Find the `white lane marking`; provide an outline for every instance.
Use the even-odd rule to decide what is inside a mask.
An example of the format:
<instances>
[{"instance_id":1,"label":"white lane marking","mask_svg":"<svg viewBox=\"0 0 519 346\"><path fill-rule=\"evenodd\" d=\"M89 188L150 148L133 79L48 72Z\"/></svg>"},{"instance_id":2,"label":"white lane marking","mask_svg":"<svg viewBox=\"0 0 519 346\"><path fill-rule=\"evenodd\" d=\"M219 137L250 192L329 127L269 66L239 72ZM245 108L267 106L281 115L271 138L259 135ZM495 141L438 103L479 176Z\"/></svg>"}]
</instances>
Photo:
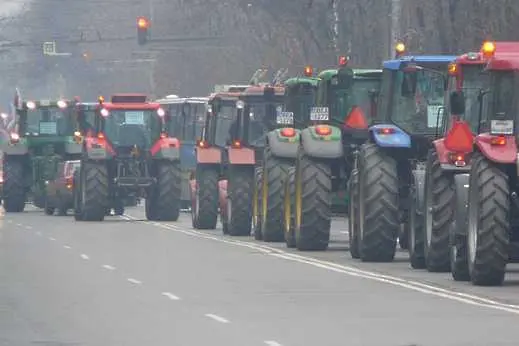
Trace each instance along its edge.
<instances>
[{"instance_id":1,"label":"white lane marking","mask_svg":"<svg viewBox=\"0 0 519 346\"><path fill-rule=\"evenodd\" d=\"M345 234L349 234L349 232L347 231L341 231L338 233Z\"/></svg>"},{"instance_id":2,"label":"white lane marking","mask_svg":"<svg viewBox=\"0 0 519 346\"><path fill-rule=\"evenodd\" d=\"M110 265L104 265L102 266L104 269L111 270L115 270L116 268Z\"/></svg>"},{"instance_id":3,"label":"white lane marking","mask_svg":"<svg viewBox=\"0 0 519 346\"><path fill-rule=\"evenodd\" d=\"M264 253L278 258L310 265L331 271L352 276L380 282L412 290L429 295L431 295L475 306L503 311L519 315L519 305L507 304L498 301L475 295L451 290L413 280L405 279L394 276L382 274L361 269L355 267L347 266L291 253L264 245L225 238L210 236L200 231L183 229L173 225L163 224L159 224L158 227L164 228L198 238L208 239L236 246L251 248ZM132 217L133 221L137 219ZM145 223L152 224L148 222L144 221Z\"/></svg>"},{"instance_id":4,"label":"white lane marking","mask_svg":"<svg viewBox=\"0 0 519 346\"><path fill-rule=\"evenodd\" d=\"M56 239L52 237L47 238L52 241L56 241Z\"/></svg>"},{"instance_id":5,"label":"white lane marking","mask_svg":"<svg viewBox=\"0 0 519 346\"><path fill-rule=\"evenodd\" d=\"M38 231L36 234L39 236L42 236L42 233Z\"/></svg>"},{"instance_id":6,"label":"white lane marking","mask_svg":"<svg viewBox=\"0 0 519 346\"><path fill-rule=\"evenodd\" d=\"M89 260L89 256L85 254L81 254L80 257L85 260Z\"/></svg>"},{"instance_id":7,"label":"white lane marking","mask_svg":"<svg viewBox=\"0 0 519 346\"><path fill-rule=\"evenodd\" d=\"M18 223L17 222L16 226L22 226L22 224Z\"/></svg>"},{"instance_id":8,"label":"white lane marking","mask_svg":"<svg viewBox=\"0 0 519 346\"><path fill-rule=\"evenodd\" d=\"M269 346L282 346L281 344L275 341L270 340L272 341L266 340L268 341L264 341L265 344Z\"/></svg>"},{"instance_id":9,"label":"white lane marking","mask_svg":"<svg viewBox=\"0 0 519 346\"><path fill-rule=\"evenodd\" d=\"M230 321L220 316L213 314L205 314L205 316L214 320L221 323L229 323Z\"/></svg>"},{"instance_id":10,"label":"white lane marking","mask_svg":"<svg viewBox=\"0 0 519 346\"><path fill-rule=\"evenodd\" d=\"M181 299L177 296L171 293L167 292L163 292L162 295L172 300L179 300Z\"/></svg>"},{"instance_id":11,"label":"white lane marking","mask_svg":"<svg viewBox=\"0 0 519 346\"><path fill-rule=\"evenodd\" d=\"M63 248L67 249L71 249L71 247L67 245L64 245Z\"/></svg>"},{"instance_id":12,"label":"white lane marking","mask_svg":"<svg viewBox=\"0 0 519 346\"><path fill-rule=\"evenodd\" d=\"M29 230L32 229L32 226L25 226L25 228Z\"/></svg>"},{"instance_id":13,"label":"white lane marking","mask_svg":"<svg viewBox=\"0 0 519 346\"><path fill-rule=\"evenodd\" d=\"M138 285L142 284L142 282L138 280L132 278L128 278L127 281L134 284L138 284Z\"/></svg>"}]
</instances>

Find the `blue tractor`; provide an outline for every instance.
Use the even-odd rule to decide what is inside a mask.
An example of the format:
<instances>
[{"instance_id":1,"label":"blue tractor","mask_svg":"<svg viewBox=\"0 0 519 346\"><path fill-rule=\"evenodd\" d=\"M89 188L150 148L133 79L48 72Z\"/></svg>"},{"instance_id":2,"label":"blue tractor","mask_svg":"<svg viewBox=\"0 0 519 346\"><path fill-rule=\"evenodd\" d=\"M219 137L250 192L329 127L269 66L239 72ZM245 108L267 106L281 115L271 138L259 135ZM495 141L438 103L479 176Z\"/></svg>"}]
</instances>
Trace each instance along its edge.
<instances>
[{"instance_id":1,"label":"blue tractor","mask_svg":"<svg viewBox=\"0 0 519 346\"><path fill-rule=\"evenodd\" d=\"M377 105L372 126L367 130L369 139L357 152L354 167L348 183L348 191L351 204L349 221L350 249L351 256L369 262L388 262L394 259L398 239L401 248L405 249L413 247L416 256L423 256L423 240L416 239L414 232L409 232L409 211L412 203L413 187L423 182L423 168L433 141L441 131L444 120L444 99L449 63L455 60L456 56L437 55L405 56L405 45L397 44L397 58L383 62L383 72L380 92L373 95Z\"/></svg>"}]
</instances>

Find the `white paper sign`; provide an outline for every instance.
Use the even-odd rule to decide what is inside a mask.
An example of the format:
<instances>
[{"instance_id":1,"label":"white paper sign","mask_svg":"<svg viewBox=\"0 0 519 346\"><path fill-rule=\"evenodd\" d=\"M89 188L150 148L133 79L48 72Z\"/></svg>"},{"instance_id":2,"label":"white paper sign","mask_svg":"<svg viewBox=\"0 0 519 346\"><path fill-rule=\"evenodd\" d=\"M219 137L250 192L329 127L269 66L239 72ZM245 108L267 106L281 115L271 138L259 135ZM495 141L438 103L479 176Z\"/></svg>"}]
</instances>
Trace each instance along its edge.
<instances>
[{"instance_id":1,"label":"white paper sign","mask_svg":"<svg viewBox=\"0 0 519 346\"><path fill-rule=\"evenodd\" d=\"M491 120L491 133L494 134L508 135L512 135L514 131L514 121L512 120Z\"/></svg>"},{"instance_id":2,"label":"white paper sign","mask_svg":"<svg viewBox=\"0 0 519 346\"><path fill-rule=\"evenodd\" d=\"M134 111L127 111L125 114L125 123L131 125L144 125L144 112Z\"/></svg>"},{"instance_id":3,"label":"white paper sign","mask_svg":"<svg viewBox=\"0 0 519 346\"><path fill-rule=\"evenodd\" d=\"M39 132L40 134L53 135L57 134L57 123L55 122L40 122L39 127Z\"/></svg>"},{"instance_id":4,"label":"white paper sign","mask_svg":"<svg viewBox=\"0 0 519 346\"><path fill-rule=\"evenodd\" d=\"M278 112L276 120L277 124L282 125L292 125L294 122L294 113L292 112Z\"/></svg>"},{"instance_id":5,"label":"white paper sign","mask_svg":"<svg viewBox=\"0 0 519 346\"><path fill-rule=\"evenodd\" d=\"M427 126L430 128L442 127L443 115L443 106L441 105L428 105L427 108Z\"/></svg>"},{"instance_id":6,"label":"white paper sign","mask_svg":"<svg viewBox=\"0 0 519 346\"><path fill-rule=\"evenodd\" d=\"M311 109L310 116L310 120L313 121L325 121L329 120L329 111L328 107L312 107Z\"/></svg>"}]
</instances>

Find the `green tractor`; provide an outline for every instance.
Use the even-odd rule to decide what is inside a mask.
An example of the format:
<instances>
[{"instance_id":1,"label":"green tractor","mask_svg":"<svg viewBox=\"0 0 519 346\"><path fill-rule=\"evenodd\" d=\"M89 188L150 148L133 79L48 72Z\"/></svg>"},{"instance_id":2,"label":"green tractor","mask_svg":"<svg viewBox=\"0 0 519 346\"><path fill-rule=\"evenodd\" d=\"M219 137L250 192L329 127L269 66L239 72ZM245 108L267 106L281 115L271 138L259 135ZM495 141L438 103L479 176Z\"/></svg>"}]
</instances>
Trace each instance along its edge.
<instances>
[{"instance_id":1,"label":"green tractor","mask_svg":"<svg viewBox=\"0 0 519 346\"><path fill-rule=\"evenodd\" d=\"M330 239L331 217L333 211L347 212L348 208L347 191L347 182L353 166L355 156L359 146L367 140L365 130L370 122L369 116L375 109L375 101L382 75L382 70L374 69L353 69L347 66L348 57L339 57L339 68L320 71L315 104L310 111L308 126L301 131L295 167L285 181L285 194L283 207L285 238L288 246L293 246L302 251L319 250L327 249Z\"/></svg>"},{"instance_id":2,"label":"green tractor","mask_svg":"<svg viewBox=\"0 0 519 346\"><path fill-rule=\"evenodd\" d=\"M306 66L304 76L290 78L283 82L285 89L284 110L276 112L276 121L278 128L266 134L266 144L263 156L263 164L256 169L256 173L253 210L254 230L255 239L270 242L286 240L283 219L283 212L284 182L288 176L290 170L295 164L300 136L300 131L308 125L310 110L314 104L318 82L317 78L312 77L313 71L312 66Z\"/></svg>"},{"instance_id":3,"label":"green tractor","mask_svg":"<svg viewBox=\"0 0 519 346\"><path fill-rule=\"evenodd\" d=\"M7 139L1 138L0 147L4 154L3 161L4 174L3 195L5 212L23 212L26 201L32 201L37 208L44 208L46 201L46 184L56 178L58 164L66 160L78 160L81 153L81 141L74 135L77 129L77 121L75 109L77 101L60 100L54 101L47 100L31 101L22 101L18 91L17 91L14 104L16 111L15 126Z\"/></svg>"}]
</instances>

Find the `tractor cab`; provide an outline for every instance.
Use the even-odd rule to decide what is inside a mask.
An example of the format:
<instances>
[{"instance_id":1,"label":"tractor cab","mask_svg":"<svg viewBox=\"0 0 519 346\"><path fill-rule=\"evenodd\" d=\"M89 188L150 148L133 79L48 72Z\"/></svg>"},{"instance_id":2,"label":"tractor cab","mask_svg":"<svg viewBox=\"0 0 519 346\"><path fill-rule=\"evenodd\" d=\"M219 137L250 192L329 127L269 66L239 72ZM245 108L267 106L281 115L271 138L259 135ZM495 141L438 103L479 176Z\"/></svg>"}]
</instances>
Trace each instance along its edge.
<instances>
[{"instance_id":1,"label":"tractor cab","mask_svg":"<svg viewBox=\"0 0 519 346\"><path fill-rule=\"evenodd\" d=\"M304 76L289 78L283 83L285 88L285 96L284 100L285 107L285 111L293 114L293 127L300 130L306 128L309 122L311 110L315 102L317 91L317 87L319 79L313 76L313 70L312 66L305 66Z\"/></svg>"},{"instance_id":2,"label":"tractor cab","mask_svg":"<svg viewBox=\"0 0 519 346\"><path fill-rule=\"evenodd\" d=\"M79 132L79 135L96 135L96 126L95 128L96 121L96 117L99 110L99 103L93 102L80 102L76 104L77 128L78 126L77 132Z\"/></svg>"}]
</instances>

